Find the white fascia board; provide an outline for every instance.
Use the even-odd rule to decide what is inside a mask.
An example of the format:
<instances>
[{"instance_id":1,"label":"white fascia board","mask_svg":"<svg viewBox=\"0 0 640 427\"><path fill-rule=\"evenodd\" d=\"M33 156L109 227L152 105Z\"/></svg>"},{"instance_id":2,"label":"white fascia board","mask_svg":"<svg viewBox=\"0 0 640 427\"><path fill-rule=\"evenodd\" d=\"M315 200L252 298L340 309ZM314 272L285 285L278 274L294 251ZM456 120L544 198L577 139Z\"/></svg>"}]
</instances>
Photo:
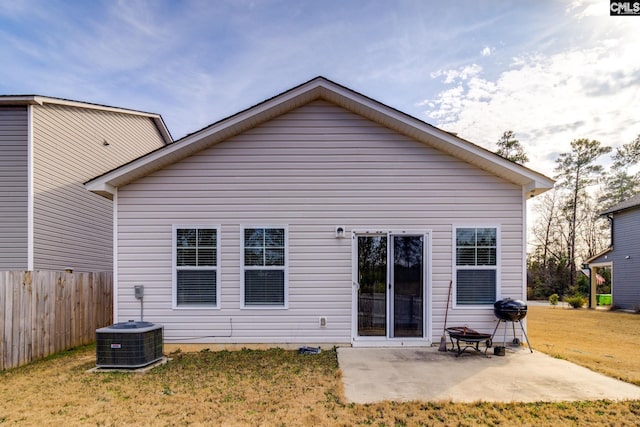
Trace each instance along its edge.
<instances>
[{"instance_id":1,"label":"white fascia board","mask_svg":"<svg viewBox=\"0 0 640 427\"><path fill-rule=\"evenodd\" d=\"M53 98L42 96L34 96L33 100L40 105L51 104L81 108L92 109L111 112L154 118L160 117L158 114L123 108L109 106L78 101L69 100L57 98Z\"/></svg>"},{"instance_id":2,"label":"white fascia board","mask_svg":"<svg viewBox=\"0 0 640 427\"><path fill-rule=\"evenodd\" d=\"M15 104L36 105L52 104L66 106L99 110L155 118L160 118L159 114L141 111L103 105L71 100L35 95L19 95L15 96L11 95L0 96L0 104Z\"/></svg>"},{"instance_id":3,"label":"white fascia board","mask_svg":"<svg viewBox=\"0 0 640 427\"><path fill-rule=\"evenodd\" d=\"M35 100L35 96L29 95L24 95L14 96L8 95L10 96L0 96L0 105L33 105L39 103Z\"/></svg>"},{"instance_id":4,"label":"white fascia board","mask_svg":"<svg viewBox=\"0 0 640 427\"><path fill-rule=\"evenodd\" d=\"M162 137L165 143L165 145L171 144L173 142L173 138L170 133L164 121L160 115L157 116L152 118Z\"/></svg>"}]
</instances>

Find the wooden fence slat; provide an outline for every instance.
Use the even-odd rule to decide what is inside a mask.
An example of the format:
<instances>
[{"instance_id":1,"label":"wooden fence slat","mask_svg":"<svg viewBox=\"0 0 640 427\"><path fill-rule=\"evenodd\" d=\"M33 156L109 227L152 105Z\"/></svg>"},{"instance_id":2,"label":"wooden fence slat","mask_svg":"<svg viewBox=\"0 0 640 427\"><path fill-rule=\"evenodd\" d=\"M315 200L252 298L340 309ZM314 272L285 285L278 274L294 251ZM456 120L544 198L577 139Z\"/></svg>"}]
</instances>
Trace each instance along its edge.
<instances>
[{"instance_id":1,"label":"wooden fence slat","mask_svg":"<svg viewBox=\"0 0 640 427\"><path fill-rule=\"evenodd\" d=\"M32 346L32 316L31 314L32 290L31 280L33 275L28 271L23 273L21 287L21 303L20 310L22 314L20 318L20 332L21 340L19 362L21 364L25 364L32 360L32 354L31 350Z\"/></svg>"},{"instance_id":2,"label":"wooden fence slat","mask_svg":"<svg viewBox=\"0 0 640 427\"><path fill-rule=\"evenodd\" d=\"M12 368L22 365L60 351L95 341L95 330L112 323L113 278L111 272L90 272L78 273L47 271L0 271L0 370Z\"/></svg>"},{"instance_id":3,"label":"wooden fence slat","mask_svg":"<svg viewBox=\"0 0 640 427\"><path fill-rule=\"evenodd\" d=\"M20 317L12 316L10 327L11 346L10 363L13 366L19 366L19 353L18 346L20 345L19 332L19 321ZM10 311L12 313L19 313L20 291L21 273L18 272L13 274L14 285L11 290L12 292Z\"/></svg>"},{"instance_id":4,"label":"wooden fence slat","mask_svg":"<svg viewBox=\"0 0 640 427\"><path fill-rule=\"evenodd\" d=\"M31 292L31 335L31 354L30 359L34 360L39 357L39 351L38 347L39 345L40 339L38 331L38 299L37 284L32 274L30 274Z\"/></svg>"}]
</instances>

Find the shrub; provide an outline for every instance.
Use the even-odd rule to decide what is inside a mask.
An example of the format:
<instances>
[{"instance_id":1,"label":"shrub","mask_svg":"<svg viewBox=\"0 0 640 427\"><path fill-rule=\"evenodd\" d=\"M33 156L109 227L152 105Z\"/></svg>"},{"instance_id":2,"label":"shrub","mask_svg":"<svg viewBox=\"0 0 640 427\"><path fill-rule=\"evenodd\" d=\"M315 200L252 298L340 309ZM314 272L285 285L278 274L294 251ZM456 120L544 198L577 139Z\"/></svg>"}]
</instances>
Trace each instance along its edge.
<instances>
[{"instance_id":1,"label":"shrub","mask_svg":"<svg viewBox=\"0 0 640 427\"><path fill-rule=\"evenodd\" d=\"M564 300L572 307L576 309L580 308L586 303L586 299L583 296L579 295L574 295L576 296L569 297Z\"/></svg>"},{"instance_id":2,"label":"shrub","mask_svg":"<svg viewBox=\"0 0 640 427\"><path fill-rule=\"evenodd\" d=\"M556 295L555 293L549 296L549 301L550 305L555 306L557 305L559 301L559 297L557 293Z\"/></svg>"}]
</instances>

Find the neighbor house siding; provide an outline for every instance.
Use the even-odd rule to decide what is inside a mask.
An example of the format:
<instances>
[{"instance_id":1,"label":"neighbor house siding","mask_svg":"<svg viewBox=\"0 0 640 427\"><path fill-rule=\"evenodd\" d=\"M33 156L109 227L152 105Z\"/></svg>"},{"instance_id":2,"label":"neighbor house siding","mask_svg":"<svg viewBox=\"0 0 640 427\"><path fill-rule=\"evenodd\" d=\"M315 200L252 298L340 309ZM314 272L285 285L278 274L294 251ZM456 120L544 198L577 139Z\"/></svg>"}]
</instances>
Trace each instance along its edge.
<instances>
[{"instance_id":1,"label":"neighbor house siding","mask_svg":"<svg viewBox=\"0 0 640 427\"><path fill-rule=\"evenodd\" d=\"M28 120L27 107L0 107L0 270L22 270L27 268L28 260Z\"/></svg>"},{"instance_id":2,"label":"neighbor house siding","mask_svg":"<svg viewBox=\"0 0 640 427\"><path fill-rule=\"evenodd\" d=\"M163 145L162 139L152 120L148 117L89 109L47 104L33 107L34 173L34 268L55 270L70 268L80 271L100 271L111 270L113 254L112 202L88 191L83 186L84 182Z\"/></svg>"},{"instance_id":3,"label":"neighbor house siding","mask_svg":"<svg viewBox=\"0 0 640 427\"><path fill-rule=\"evenodd\" d=\"M521 188L327 102L315 101L154 173L118 190L118 317L120 321L139 317L140 305L134 297L133 285L145 285L145 320L165 324L165 339L171 342L298 343L331 342L350 343L352 322L352 238L335 239L335 226L344 226L347 231L419 230L432 232L432 284L433 312L432 337L441 334L449 281L452 276L452 229L457 225L494 225L500 227L502 296L522 298L523 219ZM221 297L218 310L172 310L172 224L220 224L221 236ZM240 227L256 225L288 226L289 280L288 309L240 309ZM467 324L479 329L492 330L495 324L491 308L451 309L448 324ZM327 327L319 326L319 316L327 316Z\"/></svg>"},{"instance_id":4,"label":"neighbor house siding","mask_svg":"<svg viewBox=\"0 0 640 427\"><path fill-rule=\"evenodd\" d=\"M613 240L614 252L609 254L609 259L613 261L613 304L621 308L635 310L640 308L640 245L638 244L640 219L640 207L615 213L613 217L614 225L614 236Z\"/></svg>"}]
</instances>

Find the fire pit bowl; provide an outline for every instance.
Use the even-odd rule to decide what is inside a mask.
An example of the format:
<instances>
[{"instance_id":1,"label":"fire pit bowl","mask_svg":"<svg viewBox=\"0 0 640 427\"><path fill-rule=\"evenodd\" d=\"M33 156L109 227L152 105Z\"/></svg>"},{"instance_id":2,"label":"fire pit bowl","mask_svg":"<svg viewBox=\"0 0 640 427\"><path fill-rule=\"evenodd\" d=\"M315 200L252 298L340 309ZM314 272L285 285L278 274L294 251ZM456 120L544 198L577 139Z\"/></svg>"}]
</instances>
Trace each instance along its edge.
<instances>
[{"instance_id":1,"label":"fire pit bowl","mask_svg":"<svg viewBox=\"0 0 640 427\"><path fill-rule=\"evenodd\" d=\"M469 348L481 353L483 352L479 347L480 343L484 343L485 347L484 354L486 358L487 349L492 346L492 335L490 334L480 333L467 327L450 327L446 329L452 344L452 351L457 351L456 356L460 356L467 348ZM460 345L461 341L464 345Z\"/></svg>"},{"instance_id":2,"label":"fire pit bowl","mask_svg":"<svg viewBox=\"0 0 640 427\"><path fill-rule=\"evenodd\" d=\"M494 303L494 313L497 318L504 321L510 321L515 322L520 320L526 317L527 313L527 307L526 303L520 300L514 300L510 298L504 298L506 299L499 300Z\"/></svg>"}]
</instances>

